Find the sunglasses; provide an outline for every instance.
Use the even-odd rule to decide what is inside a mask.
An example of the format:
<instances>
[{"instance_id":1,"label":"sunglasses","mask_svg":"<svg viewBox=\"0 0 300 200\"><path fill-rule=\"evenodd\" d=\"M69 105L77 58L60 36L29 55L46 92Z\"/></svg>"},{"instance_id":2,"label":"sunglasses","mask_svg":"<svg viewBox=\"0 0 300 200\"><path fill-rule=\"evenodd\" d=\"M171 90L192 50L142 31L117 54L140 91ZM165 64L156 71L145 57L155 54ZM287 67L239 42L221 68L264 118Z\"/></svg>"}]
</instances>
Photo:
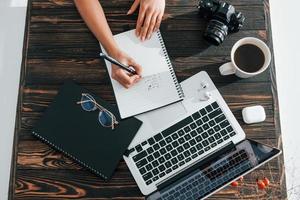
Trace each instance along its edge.
<instances>
[{"instance_id":1,"label":"sunglasses","mask_svg":"<svg viewBox=\"0 0 300 200\"><path fill-rule=\"evenodd\" d=\"M77 102L77 104L81 104L82 109L89 112L92 111L94 111L98 109L100 110L98 117L98 120L100 124L104 127L111 127L113 130L115 127L118 123L115 116L109 111L96 102L96 101L93 97L93 96L87 93L82 93L81 100Z\"/></svg>"}]
</instances>

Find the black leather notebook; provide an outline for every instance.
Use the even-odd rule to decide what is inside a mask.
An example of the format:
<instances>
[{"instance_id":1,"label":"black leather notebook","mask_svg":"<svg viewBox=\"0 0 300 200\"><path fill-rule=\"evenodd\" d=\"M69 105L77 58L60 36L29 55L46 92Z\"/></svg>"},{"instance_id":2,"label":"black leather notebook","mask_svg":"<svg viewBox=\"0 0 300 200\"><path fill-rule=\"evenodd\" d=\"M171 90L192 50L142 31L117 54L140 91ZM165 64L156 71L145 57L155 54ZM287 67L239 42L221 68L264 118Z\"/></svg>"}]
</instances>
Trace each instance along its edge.
<instances>
[{"instance_id":1,"label":"black leather notebook","mask_svg":"<svg viewBox=\"0 0 300 200\"><path fill-rule=\"evenodd\" d=\"M121 121L117 107L109 104L88 91L82 88L71 81L67 81L61 88L58 94L41 119L37 124L32 133L36 136L56 149L62 152L93 172L99 175L106 180L110 179L125 151L140 127L142 122L135 118L129 118ZM83 110L80 104L78 106L77 102L81 100L82 93L88 93L92 95L99 104L115 115L118 122L119 122L113 130L109 127L103 127L98 120L99 110L91 111L90 112Z\"/></svg>"}]
</instances>

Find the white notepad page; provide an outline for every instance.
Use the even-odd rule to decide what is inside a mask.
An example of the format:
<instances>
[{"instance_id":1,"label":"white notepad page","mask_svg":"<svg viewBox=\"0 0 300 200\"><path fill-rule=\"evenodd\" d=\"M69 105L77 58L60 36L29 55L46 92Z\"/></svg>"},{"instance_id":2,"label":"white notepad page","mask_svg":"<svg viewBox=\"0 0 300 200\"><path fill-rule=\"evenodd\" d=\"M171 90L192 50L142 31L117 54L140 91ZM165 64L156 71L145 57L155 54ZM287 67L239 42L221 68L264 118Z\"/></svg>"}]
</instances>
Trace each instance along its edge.
<instances>
[{"instance_id":1,"label":"white notepad page","mask_svg":"<svg viewBox=\"0 0 300 200\"><path fill-rule=\"evenodd\" d=\"M142 78L139 82L129 89L125 88L115 80L111 79L118 107L120 112L121 118L126 118L132 116L158 108L178 101L182 99L183 95L181 87L178 83L172 67L159 31L154 33L150 40L142 42L135 36L135 30L131 30L114 36L117 43L121 50L125 52L142 66L143 70L142 74ZM111 77L111 63L105 60L110 77ZM106 51L101 46L103 53Z\"/></svg>"}]
</instances>

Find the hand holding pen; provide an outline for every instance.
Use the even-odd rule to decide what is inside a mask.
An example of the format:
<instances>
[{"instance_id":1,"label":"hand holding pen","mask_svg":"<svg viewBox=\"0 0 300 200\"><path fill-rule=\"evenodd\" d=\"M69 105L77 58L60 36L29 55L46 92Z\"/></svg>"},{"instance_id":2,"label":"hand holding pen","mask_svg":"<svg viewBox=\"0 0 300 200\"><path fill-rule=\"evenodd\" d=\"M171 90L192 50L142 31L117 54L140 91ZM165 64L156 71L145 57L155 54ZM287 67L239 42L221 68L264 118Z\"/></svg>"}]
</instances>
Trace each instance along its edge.
<instances>
[{"instance_id":1,"label":"hand holding pen","mask_svg":"<svg viewBox=\"0 0 300 200\"><path fill-rule=\"evenodd\" d=\"M122 85L126 88L129 88L139 81L141 78L142 67L133 60L133 59L123 52L117 52L119 53L113 55L113 57L111 57L102 53L100 53L100 57L112 63L112 73L111 75L114 80L116 80Z\"/></svg>"}]
</instances>

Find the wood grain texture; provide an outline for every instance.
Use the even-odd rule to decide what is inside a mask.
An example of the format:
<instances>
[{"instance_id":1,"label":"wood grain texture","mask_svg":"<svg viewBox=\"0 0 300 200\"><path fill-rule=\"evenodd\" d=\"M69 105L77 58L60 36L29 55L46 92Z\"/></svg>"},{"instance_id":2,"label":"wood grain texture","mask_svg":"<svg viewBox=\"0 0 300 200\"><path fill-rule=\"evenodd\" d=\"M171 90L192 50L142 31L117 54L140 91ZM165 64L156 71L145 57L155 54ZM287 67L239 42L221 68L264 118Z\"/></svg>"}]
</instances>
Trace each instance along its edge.
<instances>
[{"instance_id":1,"label":"wood grain texture","mask_svg":"<svg viewBox=\"0 0 300 200\"><path fill-rule=\"evenodd\" d=\"M108 183L77 164L72 160L43 143L39 141L31 135L31 130L51 103L64 80L72 79L109 102L115 104L113 93L105 67L104 62L98 58L99 45L80 17L72 0L29 0L24 47L24 56L21 75L15 137L15 147L10 192L10 199L38 200L43 199L112 199L137 200L144 199L128 169L125 163L121 161L112 179ZM268 1L256 0L228 0L247 16L246 23L243 29L238 33L228 36L224 43L218 47L210 46L201 38L207 22L199 17L196 8L197 0L167 0L167 6L161 31L179 81L183 80L203 70L208 72L236 117L244 129L248 137L263 143L282 148L279 118L276 82L276 76L273 59L269 70L259 76L249 79L240 79L234 76L220 77L218 67L222 64L229 61L229 54L232 46L238 39L248 36L256 37L266 41L272 51L272 42ZM272 199L276 200L286 199L285 179L283 157L280 156L246 176L243 184L237 188L228 187L209 198L217 200L238 199ZM114 34L134 28L137 15L127 16L126 13L132 2L131 0L100 0L103 6L111 28ZM243 123L240 110L246 106L260 104L265 107L267 116L266 121L260 124L248 125ZM255 184L256 178L265 176L270 177L272 184L266 191L258 191Z\"/></svg>"}]
</instances>

